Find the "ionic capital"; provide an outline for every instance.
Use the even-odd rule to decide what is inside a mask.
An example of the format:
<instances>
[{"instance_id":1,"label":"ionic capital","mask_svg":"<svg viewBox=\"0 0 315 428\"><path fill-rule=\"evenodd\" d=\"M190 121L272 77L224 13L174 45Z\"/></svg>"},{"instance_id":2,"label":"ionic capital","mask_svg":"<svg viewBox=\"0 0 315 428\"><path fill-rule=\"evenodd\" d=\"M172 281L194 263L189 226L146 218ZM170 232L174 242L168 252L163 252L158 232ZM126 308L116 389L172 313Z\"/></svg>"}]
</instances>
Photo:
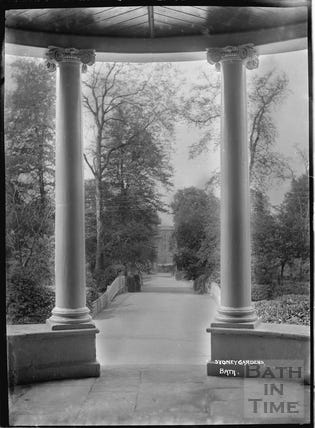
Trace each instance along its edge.
<instances>
[{"instance_id":1,"label":"ionic capital","mask_svg":"<svg viewBox=\"0 0 315 428\"><path fill-rule=\"evenodd\" d=\"M241 60L248 69L254 69L258 67L259 63L258 55L255 49L253 44L246 44L248 45L234 46L229 46L222 48L211 48L207 49L207 60L210 64L214 65L219 72L220 69L220 63L226 60Z\"/></svg>"},{"instance_id":2,"label":"ionic capital","mask_svg":"<svg viewBox=\"0 0 315 428\"><path fill-rule=\"evenodd\" d=\"M95 63L95 51L92 49L84 49L80 50L75 48L62 48L58 47L50 46L48 52L46 53L47 67L49 71L55 71L58 64L62 62L71 62L82 63L82 72L86 72L88 64L90 66Z\"/></svg>"}]
</instances>

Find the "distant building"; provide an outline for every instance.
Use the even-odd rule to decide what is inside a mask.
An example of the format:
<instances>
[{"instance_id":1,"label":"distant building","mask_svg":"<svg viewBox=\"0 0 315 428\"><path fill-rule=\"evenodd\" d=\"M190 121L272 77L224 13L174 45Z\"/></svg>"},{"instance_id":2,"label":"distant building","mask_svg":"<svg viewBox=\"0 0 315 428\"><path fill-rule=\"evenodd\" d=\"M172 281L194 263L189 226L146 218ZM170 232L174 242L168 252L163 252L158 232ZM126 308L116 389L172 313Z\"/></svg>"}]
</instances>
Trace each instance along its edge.
<instances>
[{"instance_id":1,"label":"distant building","mask_svg":"<svg viewBox=\"0 0 315 428\"><path fill-rule=\"evenodd\" d=\"M156 243L157 255L155 266L158 270L167 270L167 267L171 268L173 265L173 261L174 249L172 243L172 237L174 230L174 226L160 226L158 229L158 234L156 239Z\"/></svg>"}]
</instances>

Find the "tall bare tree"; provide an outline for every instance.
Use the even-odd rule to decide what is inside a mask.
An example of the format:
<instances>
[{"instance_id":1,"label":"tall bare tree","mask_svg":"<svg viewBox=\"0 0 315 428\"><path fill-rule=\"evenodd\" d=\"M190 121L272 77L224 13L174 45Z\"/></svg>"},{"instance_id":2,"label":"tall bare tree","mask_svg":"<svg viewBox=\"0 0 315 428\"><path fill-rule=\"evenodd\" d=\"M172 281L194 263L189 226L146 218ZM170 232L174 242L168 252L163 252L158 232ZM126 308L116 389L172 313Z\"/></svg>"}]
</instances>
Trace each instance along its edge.
<instances>
[{"instance_id":1,"label":"tall bare tree","mask_svg":"<svg viewBox=\"0 0 315 428\"><path fill-rule=\"evenodd\" d=\"M91 147L84 156L86 162L95 180L96 224L96 245L95 272L99 273L103 269L102 212L105 208L103 195L104 179L108 172L108 168L112 156L123 152L129 146L141 140L145 140L147 133L159 139L171 147L171 136L173 128L172 118L175 111L174 104L174 88L168 84L167 74L171 71L169 66L152 66L150 72L145 73L139 66L127 64L108 64L96 65L91 71L84 83L83 102L92 119L93 134Z\"/></svg>"}]
</instances>

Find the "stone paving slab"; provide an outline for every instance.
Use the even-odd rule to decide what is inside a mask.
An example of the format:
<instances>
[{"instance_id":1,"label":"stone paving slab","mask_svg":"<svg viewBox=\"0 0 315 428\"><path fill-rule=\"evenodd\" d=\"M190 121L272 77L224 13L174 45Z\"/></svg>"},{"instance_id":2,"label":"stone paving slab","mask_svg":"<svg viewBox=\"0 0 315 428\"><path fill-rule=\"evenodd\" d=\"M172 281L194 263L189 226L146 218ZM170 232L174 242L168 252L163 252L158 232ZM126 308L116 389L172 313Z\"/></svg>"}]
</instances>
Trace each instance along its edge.
<instances>
[{"instance_id":1,"label":"stone paving slab","mask_svg":"<svg viewBox=\"0 0 315 428\"><path fill-rule=\"evenodd\" d=\"M141 366L131 365L127 367L117 366L103 367L100 378L68 380L42 383L15 387L11 394L10 407L10 425L17 426L50 425L196 425L263 423L261 419L244 417L243 387L244 379L234 378L207 377L205 367L200 365L173 365L162 364ZM294 419L293 415L285 415L281 418L263 420L264 423L304 423L308 421L309 409L309 387L304 385L305 395L305 419ZM285 387L295 389L296 383L286 382ZM253 390L255 390L255 379L252 379Z\"/></svg>"}]
</instances>

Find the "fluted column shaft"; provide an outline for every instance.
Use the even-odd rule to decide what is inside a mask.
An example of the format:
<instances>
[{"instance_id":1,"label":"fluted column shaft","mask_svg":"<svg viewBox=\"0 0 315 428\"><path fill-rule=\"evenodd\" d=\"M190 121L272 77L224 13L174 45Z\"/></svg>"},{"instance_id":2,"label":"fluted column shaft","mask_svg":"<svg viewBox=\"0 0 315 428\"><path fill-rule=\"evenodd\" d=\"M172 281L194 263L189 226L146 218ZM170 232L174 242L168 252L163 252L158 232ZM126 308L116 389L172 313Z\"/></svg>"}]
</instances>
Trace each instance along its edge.
<instances>
[{"instance_id":1,"label":"fluted column shaft","mask_svg":"<svg viewBox=\"0 0 315 428\"><path fill-rule=\"evenodd\" d=\"M221 304L212 327L225 325L229 327L253 326L257 318L251 303L250 220L250 206L247 119L246 74L246 68L254 68L259 64L255 52L251 46L230 47L208 51L208 61L221 69L222 100L221 157Z\"/></svg>"}]
</instances>

